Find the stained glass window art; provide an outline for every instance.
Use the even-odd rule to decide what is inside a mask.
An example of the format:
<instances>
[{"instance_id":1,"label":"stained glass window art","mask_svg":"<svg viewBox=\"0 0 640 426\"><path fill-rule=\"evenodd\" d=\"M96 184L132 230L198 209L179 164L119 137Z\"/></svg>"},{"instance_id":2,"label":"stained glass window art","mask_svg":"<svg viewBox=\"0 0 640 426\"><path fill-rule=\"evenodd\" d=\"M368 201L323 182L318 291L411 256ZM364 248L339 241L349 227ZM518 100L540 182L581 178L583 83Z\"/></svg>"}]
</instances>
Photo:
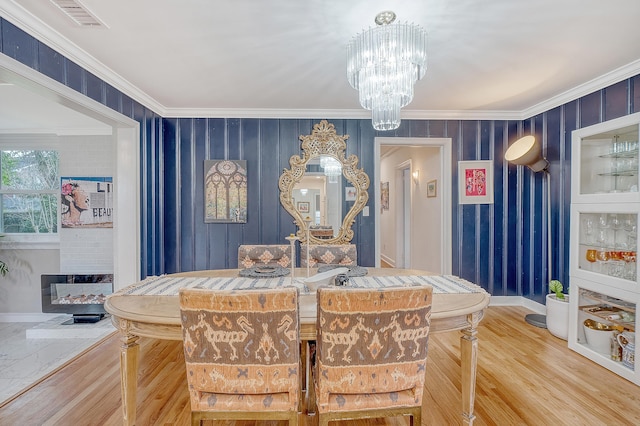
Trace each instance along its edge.
<instances>
[{"instance_id":1,"label":"stained glass window art","mask_svg":"<svg viewBox=\"0 0 640 426\"><path fill-rule=\"evenodd\" d=\"M247 223L247 177L246 160L205 160L205 175L204 180L205 200L205 223Z\"/></svg>"}]
</instances>

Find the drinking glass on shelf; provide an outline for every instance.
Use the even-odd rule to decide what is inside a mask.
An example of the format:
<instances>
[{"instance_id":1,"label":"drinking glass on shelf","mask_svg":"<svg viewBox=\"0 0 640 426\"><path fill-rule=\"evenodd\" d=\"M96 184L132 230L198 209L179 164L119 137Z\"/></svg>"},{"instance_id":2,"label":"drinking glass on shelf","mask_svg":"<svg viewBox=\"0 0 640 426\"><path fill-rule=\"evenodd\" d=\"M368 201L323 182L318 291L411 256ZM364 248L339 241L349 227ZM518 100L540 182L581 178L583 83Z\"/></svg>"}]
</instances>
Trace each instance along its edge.
<instances>
[{"instance_id":1,"label":"drinking glass on shelf","mask_svg":"<svg viewBox=\"0 0 640 426\"><path fill-rule=\"evenodd\" d=\"M608 251L604 248L600 248L596 250L596 260L598 267L599 272L604 274L608 274L608 267L607 269L608 262L610 258L610 252Z\"/></svg>"},{"instance_id":2,"label":"drinking glass on shelf","mask_svg":"<svg viewBox=\"0 0 640 426\"><path fill-rule=\"evenodd\" d=\"M607 215L606 213L602 213L604 214L600 214L598 218L598 227L601 229L605 229L609 227Z\"/></svg>"},{"instance_id":3,"label":"drinking glass on shelf","mask_svg":"<svg viewBox=\"0 0 640 426\"><path fill-rule=\"evenodd\" d=\"M636 251L624 251L623 254L623 259L625 263L624 274L624 278L635 281L636 279Z\"/></svg>"},{"instance_id":4,"label":"drinking glass on shelf","mask_svg":"<svg viewBox=\"0 0 640 426\"><path fill-rule=\"evenodd\" d=\"M588 249L586 252L586 260L591 263L597 262L596 261L596 250L594 249Z\"/></svg>"},{"instance_id":5,"label":"drinking glass on shelf","mask_svg":"<svg viewBox=\"0 0 640 426\"><path fill-rule=\"evenodd\" d=\"M605 229L600 229L597 231L596 238L596 243L599 245L604 247L608 245L608 239L607 230Z\"/></svg>"},{"instance_id":6,"label":"drinking glass on shelf","mask_svg":"<svg viewBox=\"0 0 640 426\"><path fill-rule=\"evenodd\" d=\"M584 219L583 223L584 225L585 243L588 244L592 244L593 242L594 223L592 218L588 217L589 218Z\"/></svg>"},{"instance_id":7,"label":"drinking glass on shelf","mask_svg":"<svg viewBox=\"0 0 640 426\"><path fill-rule=\"evenodd\" d=\"M610 215L610 219L609 221L612 228L618 230L616 229L621 229L622 225L622 223L619 218L617 214L612 214Z\"/></svg>"}]
</instances>

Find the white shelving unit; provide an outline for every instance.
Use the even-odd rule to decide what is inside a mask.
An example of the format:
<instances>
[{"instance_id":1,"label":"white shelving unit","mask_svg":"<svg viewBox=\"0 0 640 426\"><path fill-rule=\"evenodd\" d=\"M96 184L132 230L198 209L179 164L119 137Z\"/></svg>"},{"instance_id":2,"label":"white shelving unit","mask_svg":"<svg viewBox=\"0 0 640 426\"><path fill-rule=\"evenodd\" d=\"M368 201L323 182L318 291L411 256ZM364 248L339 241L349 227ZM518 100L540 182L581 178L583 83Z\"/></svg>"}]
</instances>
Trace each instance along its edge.
<instances>
[{"instance_id":1,"label":"white shelving unit","mask_svg":"<svg viewBox=\"0 0 640 426\"><path fill-rule=\"evenodd\" d=\"M640 201L638 164L640 117L639 113L573 131L572 136L572 186L570 260L570 318L568 342L570 348L597 363L640 386L640 364L623 364L609 348L600 344L619 331L634 333L640 323L636 314L640 298L640 291L637 256ZM612 330L584 332L586 320L592 320ZM636 360L640 351L636 344L635 353Z\"/></svg>"}]
</instances>

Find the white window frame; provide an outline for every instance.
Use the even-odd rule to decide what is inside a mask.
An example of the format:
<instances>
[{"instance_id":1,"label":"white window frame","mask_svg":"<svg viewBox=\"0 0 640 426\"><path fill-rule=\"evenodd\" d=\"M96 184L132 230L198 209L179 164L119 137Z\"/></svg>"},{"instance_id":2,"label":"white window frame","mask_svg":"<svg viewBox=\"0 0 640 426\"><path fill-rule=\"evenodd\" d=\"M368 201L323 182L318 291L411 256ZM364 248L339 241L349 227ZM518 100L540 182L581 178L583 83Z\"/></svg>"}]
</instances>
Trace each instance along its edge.
<instances>
[{"instance_id":1,"label":"white window frame","mask_svg":"<svg viewBox=\"0 0 640 426\"><path fill-rule=\"evenodd\" d=\"M60 238L61 221L59 211L57 217L57 232L53 233L3 233L4 237L0 238L0 249L52 249L59 248ZM60 143L58 135L48 134L0 134L0 151L15 150L43 150L56 151L60 152ZM60 191L55 192L58 208L60 210Z\"/></svg>"}]
</instances>

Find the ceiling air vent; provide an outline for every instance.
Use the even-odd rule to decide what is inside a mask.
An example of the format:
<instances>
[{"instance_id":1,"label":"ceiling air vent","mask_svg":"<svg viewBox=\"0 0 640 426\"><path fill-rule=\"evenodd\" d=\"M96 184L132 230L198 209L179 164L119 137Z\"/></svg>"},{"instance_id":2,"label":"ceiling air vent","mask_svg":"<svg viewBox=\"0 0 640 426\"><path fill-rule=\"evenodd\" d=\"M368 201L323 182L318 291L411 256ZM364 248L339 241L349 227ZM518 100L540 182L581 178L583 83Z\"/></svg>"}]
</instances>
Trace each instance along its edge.
<instances>
[{"instance_id":1,"label":"ceiling air vent","mask_svg":"<svg viewBox=\"0 0 640 426\"><path fill-rule=\"evenodd\" d=\"M50 0L55 5L65 14L80 26L87 27L105 27L105 24L103 23L88 10L87 10L85 6L75 0Z\"/></svg>"}]
</instances>

